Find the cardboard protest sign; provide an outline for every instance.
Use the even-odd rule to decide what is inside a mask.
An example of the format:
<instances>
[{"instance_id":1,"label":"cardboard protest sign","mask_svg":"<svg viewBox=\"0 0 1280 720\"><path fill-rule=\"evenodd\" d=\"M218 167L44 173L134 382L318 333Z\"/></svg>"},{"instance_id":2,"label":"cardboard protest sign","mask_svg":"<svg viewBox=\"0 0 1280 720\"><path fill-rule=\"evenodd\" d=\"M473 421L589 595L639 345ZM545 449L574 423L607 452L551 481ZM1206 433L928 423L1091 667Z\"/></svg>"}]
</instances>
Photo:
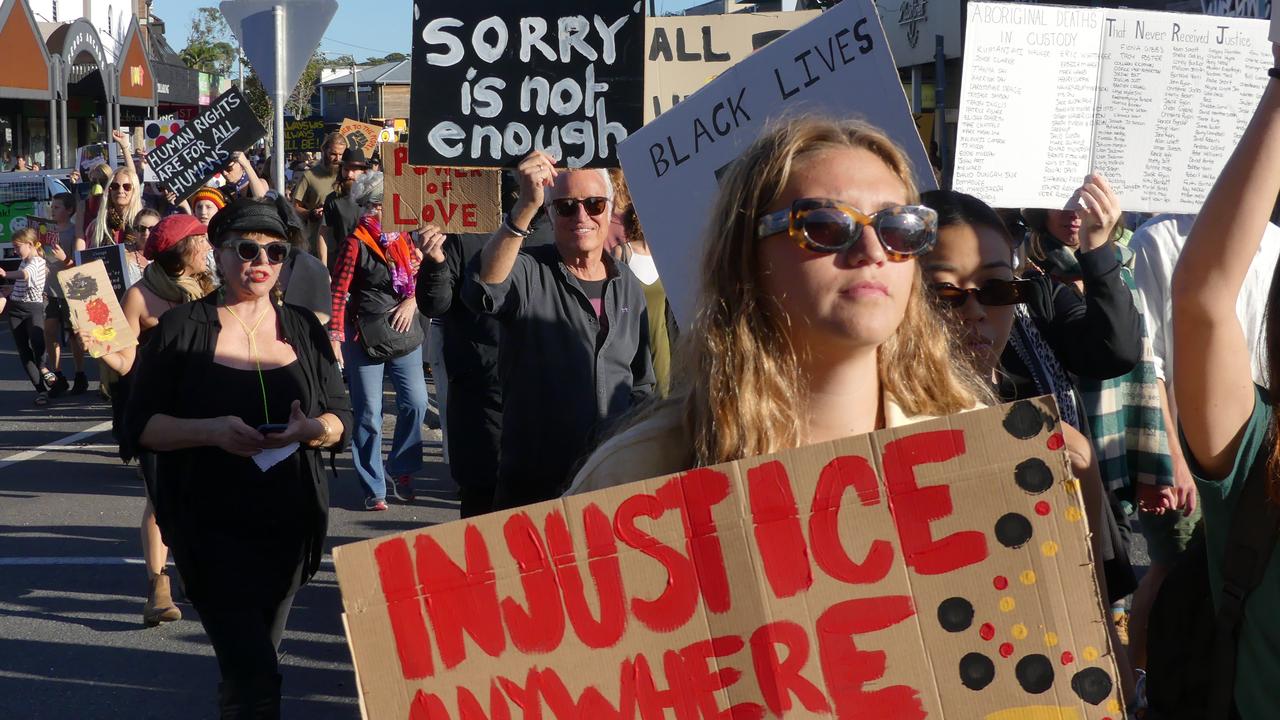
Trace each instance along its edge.
<instances>
[{"instance_id":1,"label":"cardboard protest sign","mask_svg":"<svg viewBox=\"0 0 1280 720\"><path fill-rule=\"evenodd\" d=\"M349 119L344 120L339 130L340 134L347 139L348 147L361 149L365 153L366 158L371 157L378 144L378 141L382 128L378 126Z\"/></svg>"},{"instance_id":2,"label":"cardboard protest sign","mask_svg":"<svg viewBox=\"0 0 1280 720\"><path fill-rule=\"evenodd\" d=\"M106 145L102 143L96 143L77 148L77 168L83 173L88 173L96 166L108 161Z\"/></svg>"},{"instance_id":3,"label":"cardboard protest sign","mask_svg":"<svg viewBox=\"0 0 1280 720\"><path fill-rule=\"evenodd\" d=\"M576 0L549 0L518 5L507 0L475 0L463 4L446 0L417 0L413 25L410 160L415 164L441 166L498 167L511 165L536 148L574 167L617 166L616 144L643 124L644 4L636 0L599 0L586 6Z\"/></svg>"},{"instance_id":4,"label":"cardboard protest sign","mask_svg":"<svg viewBox=\"0 0 1280 720\"><path fill-rule=\"evenodd\" d=\"M1123 717L1114 655L1108 640L1078 483L1070 478L1056 411L1048 398L999 407L496 513L337 548L334 556L361 693L370 718L606 718L819 717L1098 720Z\"/></svg>"},{"instance_id":5,"label":"cardboard protest sign","mask_svg":"<svg viewBox=\"0 0 1280 720\"><path fill-rule=\"evenodd\" d=\"M700 88L725 70L786 32L811 20L820 14L819 9L778 13L747 13L727 15L697 15L648 18L648 37L645 74L645 117L646 123Z\"/></svg>"},{"instance_id":6,"label":"cardboard protest sign","mask_svg":"<svg viewBox=\"0 0 1280 720\"><path fill-rule=\"evenodd\" d=\"M1272 64L1266 21L1160 12L972 2L968 6L966 49L953 186L998 207L1062 208L1090 171L1104 173L1126 211L1196 213L1252 116L1267 81L1266 69Z\"/></svg>"},{"instance_id":7,"label":"cardboard protest sign","mask_svg":"<svg viewBox=\"0 0 1280 720\"><path fill-rule=\"evenodd\" d=\"M178 196L179 200L184 199L204 184L224 167L233 152L246 150L266 135L266 131L252 111L247 100L237 87L232 86L191 122L187 123L166 142L147 153L147 162L159 181Z\"/></svg>"},{"instance_id":8,"label":"cardboard protest sign","mask_svg":"<svg viewBox=\"0 0 1280 720\"><path fill-rule=\"evenodd\" d=\"M670 302L683 327L691 321L699 277L705 224L718 192L717 174L736 159L773 120L805 113L819 113L841 118L859 116L881 128L906 152L921 191L937 187L872 0L846 0L801 27L787 33L745 59L629 137L619 148L626 179Z\"/></svg>"},{"instance_id":9,"label":"cardboard protest sign","mask_svg":"<svg viewBox=\"0 0 1280 720\"><path fill-rule=\"evenodd\" d=\"M285 128L284 152L317 152L321 150L324 137L324 121L320 118L306 118L286 121Z\"/></svg>"},{"instance_id":10,"label":"cardboard protest sign","mask_svg":"<svg viewBox=\"0 0 1280 720\"><path fill-rule=\"evenodd\" d=\"M73 327L86 335L86 350L94 359L138 344L136 336L126 320L102 261L92 261L58 273L56 279L63 291L68 303Z\"/></svg>"},{"instance_id":11,"label":"cardboard protest sign","mask_svg":"<svg viewBox=\"0 0 1280 720\"><path fill-rule=\"evenodd\" d=\"M94 262L100 262L109 281L117 296L121 296L126 289L125 274L126 250L123 244L112 244L75 252L75 263L79 265Z\"/></svg>"},{"instance_id":12,"label":"cardboard protest sign","mask_svg":"<svg viewBox=\"0 0 1280 720\"><path fill-rule=\"evenodd\" d=\"M501 171L470 168L448 168L416 166L408 163L409 150L406 144L388 144L381 145L385 188L383 223L385 229L407 231L426 225L438 225L445 233L488 233L498 229L503 212L500 199Z\"/></svg>"}]
</instances>

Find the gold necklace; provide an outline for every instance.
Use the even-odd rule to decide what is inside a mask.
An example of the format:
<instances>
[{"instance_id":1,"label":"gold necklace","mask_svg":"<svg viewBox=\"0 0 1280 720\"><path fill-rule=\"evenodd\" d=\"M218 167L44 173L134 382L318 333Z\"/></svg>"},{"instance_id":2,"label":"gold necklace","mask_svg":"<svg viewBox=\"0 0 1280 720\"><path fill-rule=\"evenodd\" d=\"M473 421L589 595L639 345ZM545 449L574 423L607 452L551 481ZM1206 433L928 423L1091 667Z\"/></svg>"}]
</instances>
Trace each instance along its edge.
<instances>
[{"instance_id":1,"label":"gold necklace","mask_svg":"<svg viewBox=\"0 0 1280 720\"><path fill-rule=\"evenodd\" d=\"M270 425L267 395L259 356L257 350L256 332L267 315L270 308L262 311L251 328L238 316L230 306L223 306L237 322L247 335L251 356L255 363L261 390L264 409L264 422Z\"/></svg>"}]
</instances>

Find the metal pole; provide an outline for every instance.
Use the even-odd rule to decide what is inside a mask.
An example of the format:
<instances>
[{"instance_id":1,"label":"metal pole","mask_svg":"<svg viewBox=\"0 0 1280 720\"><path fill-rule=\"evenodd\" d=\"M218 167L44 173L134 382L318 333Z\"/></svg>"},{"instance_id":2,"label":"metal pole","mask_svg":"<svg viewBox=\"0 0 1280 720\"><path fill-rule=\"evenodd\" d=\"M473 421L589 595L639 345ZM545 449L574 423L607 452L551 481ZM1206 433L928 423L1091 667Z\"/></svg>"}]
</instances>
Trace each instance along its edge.
<instances>
[{"instance_id":1,"label":"metal pole","mask_svg":"<svg viewBox=\"0 0 1280 720\"><path fill-rule=\"evenodd\" d=\"M244 87L243 58L244 59L242 46L239 42L237 45L237 63L239 79L239 87L243 93Z\"/></svg>"},{"instance_id":2,"label":"metal pole","mask_svg":"<svg viewBox=\"0 0 1280 720\"><path fill-rule=\"evenodd\" d=\"M275 4L273 11L276 32L275 55L274 59L276 87L275 92L273 154L274 161L272 175L276 191L283 197L285 193L284 124L284 108L289 89L284 87L284 81L286 77L285 60L286 41L285 36L286 25L285 6Z\"/></svg>"},{"instance_id":3,"label":"metal pole","mask_svg":"<svg viewBox=\"0 0 1280 720\"><path fill-rule=\"evenodd\" d=\"M950 170L948 142L946 123L946 60L943 35L937 33L935 43L935 129L938 145L938 161L942 172L944 189L950 184Z\"/></svg>"},{"instance_id":4,"label":"metal pole","mask_svg":"<svg viewBox=\"0 0 1280 720\"><path fill-rule=\"evenodd\" d=\"M52 65L50 69L50 87L53 91L49 101L49 125L48 148L49 156L47 161L50 168L62 168L67 166L62 164L60 149L58 145L58 137L56 87L56 65Z\"/></svg>"},{"instance_id":5,"label":"metal pole","mask_svg":"<svg viewBox=\"0 0 1280 720\"><path fill-rule=\"evenodd\" d=\"M911 68L911 78L912 100L911 105L913 113L923 113L923 67L917 64Z\"/></svg>"}]
</instances>

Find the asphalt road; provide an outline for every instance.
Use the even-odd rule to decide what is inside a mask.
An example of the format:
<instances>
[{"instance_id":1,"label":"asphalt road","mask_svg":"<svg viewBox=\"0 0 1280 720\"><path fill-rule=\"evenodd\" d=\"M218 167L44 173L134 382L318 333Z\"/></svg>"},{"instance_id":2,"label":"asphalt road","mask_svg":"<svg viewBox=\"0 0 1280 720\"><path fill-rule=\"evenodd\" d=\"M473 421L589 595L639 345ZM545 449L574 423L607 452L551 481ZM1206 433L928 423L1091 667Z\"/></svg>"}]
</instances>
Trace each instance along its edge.
<instances>
[{"instance_id":1,"label":"asphalt road","mask_svg":"<svg viewBox=\"0 0 1280 720\"><path fill-rule=\"evenodd\" d=\"M109 435L110 405L98 396L96 374L91 371L90 393L57 399L41 409L33 405L34 394L19 366L7 322L0 322L0 720L127 718L173 720L215 718L218 674L212 651L191 605L179 601L183 620L149 629L140 620L147 589L138 530L144 489L135 468L122 465ZM297 595L282 643L283 717L319 720L359 718L352 665L340 621L340 595L328 555L319 575ZM458 518L454 489L441 458L439 431L428 432L425 464L416 481L418 497L412 505L392 504L389 513L365 513L349 456L339 456L339 478L330 482L332 502L327 548Z\"/></svg>"}]
</instances>

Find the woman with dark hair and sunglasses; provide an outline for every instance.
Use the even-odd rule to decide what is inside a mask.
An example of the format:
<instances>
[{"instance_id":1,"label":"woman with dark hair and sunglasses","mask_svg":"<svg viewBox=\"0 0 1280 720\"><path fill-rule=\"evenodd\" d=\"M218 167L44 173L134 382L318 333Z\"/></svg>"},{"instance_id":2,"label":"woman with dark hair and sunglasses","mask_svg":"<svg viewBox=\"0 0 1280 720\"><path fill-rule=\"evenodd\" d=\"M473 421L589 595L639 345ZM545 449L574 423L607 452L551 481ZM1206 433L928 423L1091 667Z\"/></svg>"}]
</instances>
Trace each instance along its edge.
<instances>
[{"instance_id":1,"label":"woman with dark hair and sunglasses","mask_svg":"<svg viewBox=\"0 0 1280 720\"><path fill-rule=\"evenodd\" d=\"M286 220L274 202L239 198L217 213L209 229L223 286L209 297L170 309L139 353L136 378L127 411L125 443L154 457L156 519L173 553L186 590L213 645L222 678L219 694L220 717L279 718L281 681L277 651L294 596L319 567L327 527L328 485L322 469L321 449L341 445L351 424L350 407L325 331L309 310L273 301L280 268L289 255Z\"/></svg>"},{"instance_id":2,"label":"woman with dark hair and sunglasses","mask_svg":"<svg viewBox=\"0 0 1280 720\"><path fill-rule=\"evenodd\" d=\"M762 134L725 173L711 216L700 276L702 280L694 321L677 353L670 397L638 415L627 428L591 454L569 492L581 492L851 436L969 410L989 402L993 396L968 363L953 361L948 331L927 298L917 260L936 242L936 212L921 205L905 154L881 131L862 122L810 117L784 122Z\"/></svg>"},{"instance_id":3,"label":"woman with dark hair and sunglasses","mask_svg":"<svg viewBox=\"0 0 1280 720\"><path fill-rule=\"evenodd\" d=\"M334 264L331 290L332 312L327 326L334 354L346 365L355 417L351 435L353 462L364 493L366 511L386 511L386 490L405 503L413 500L413 475L422 467L422 425L426 416L428 399L422 360L422 347L425 336L415 300L417 274L424 255L418 245L428 234L443 239L439 232L421 233L384 232L382 228L383 174L366 172L352 186L351 195L362 211L355 230L342 244ZM385 464L382 457L383 386L388 372L394 385L397 414L392 447Z\"/></svg>"}]
</instances>

